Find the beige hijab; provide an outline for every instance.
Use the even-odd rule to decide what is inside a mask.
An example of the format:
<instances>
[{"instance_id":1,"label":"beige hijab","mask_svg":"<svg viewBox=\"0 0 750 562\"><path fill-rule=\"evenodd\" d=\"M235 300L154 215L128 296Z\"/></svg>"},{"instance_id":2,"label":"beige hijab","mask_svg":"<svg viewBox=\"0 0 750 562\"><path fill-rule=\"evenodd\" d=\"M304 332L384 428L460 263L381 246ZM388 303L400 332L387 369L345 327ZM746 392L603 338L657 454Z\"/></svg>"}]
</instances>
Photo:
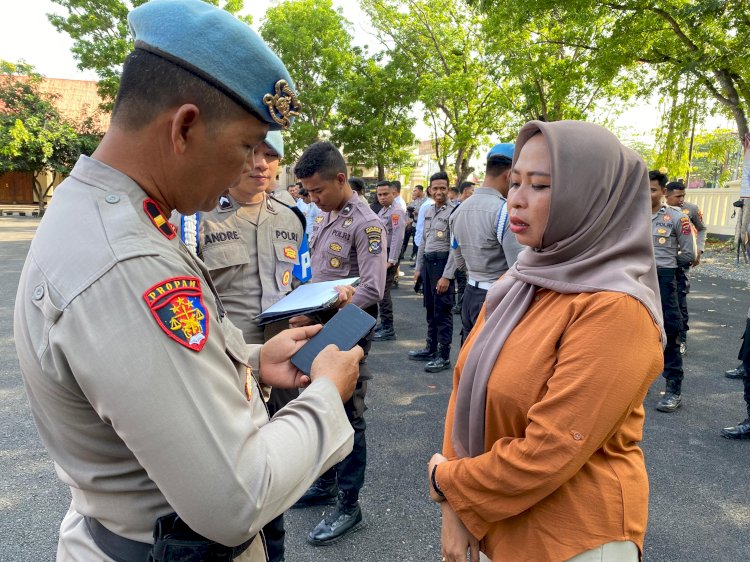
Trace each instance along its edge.
<instances>
[{"instance_id":1,"label":"beige hijab","mask_svg":"<svg viewBox=\"0 0 750 562\"><path fill-rule=\"evenodd\" d=\"M453 447L460 457L475 456L484 453L486 389L488 380L505 341L527 311L537 289L541 287L563 294L609 291L630 294L644 305L661 329L665 341L661 308L651 234L651 207L647 169L641 157L620 143L616 137L603 127L587 122L566 121L547 123L532 120L521 129L515 147L514 165L524 144L536 133L541 132L549 147L551 171L551 196L549 217L540 248L521 252L515 265L490 288L486 300L485 323L468 354L456 392L455 420L453 430Z\"/></svg>"}]
</instances>

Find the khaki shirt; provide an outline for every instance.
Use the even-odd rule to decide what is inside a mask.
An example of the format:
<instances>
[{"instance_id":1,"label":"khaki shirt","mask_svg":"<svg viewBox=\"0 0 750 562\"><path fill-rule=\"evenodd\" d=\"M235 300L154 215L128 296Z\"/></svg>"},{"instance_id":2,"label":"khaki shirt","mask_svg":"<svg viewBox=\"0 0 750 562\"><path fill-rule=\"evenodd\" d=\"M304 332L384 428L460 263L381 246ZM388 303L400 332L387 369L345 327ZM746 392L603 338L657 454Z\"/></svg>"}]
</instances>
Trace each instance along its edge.
<instances>
[{"instance_id":1,"label":"khaki shirt","mask_svg":"<svg viewBox=\"0 0 750 562\"><path fill-rule=\"evenodd\" d=\"M449 225L454 242L451 246L450 256L443 276L452 280L455 275L455 269L460 269L464 263L469 278L478 282L494 282L514 264L523 246L518 243L513 233L509 231L510 222L507 218L507 202L497 190L486 187L475 188L474 194L459 206L450 216Z\"/></svg>"},{"instance_id":2,"label":"khaki shirt","mask_svg":"<svg viewBox=\"0 0 750 562\"><path fill-rule=\"evenodd\" d=\"M436 205L432 205L426 209L424 217L424 223L423 238L422 242L419 246L416 263L415 267L416 271L421 271L425 253L430 252L449 252L451 239L449 225L449 217L456 207L448 202L438 209Z\"/></svg>"},{"instance_id":3,"label":"khaki shirt","mask_svg":"<svg viewBox=\"0 0 750 562\"><path fill-rule=\"evenodd\" d=\"M681 265L689 265L696 257L695 240L689 218L673 207L663 205L657 213L652 215L652 232L655 258L657 267L664 268L675 268Z\"/></svg>"},{"instance_id":4,"label":"khaki shirt","mask_svg":"<svg viewBox=\"0 0 750 562\"><path fill-rule=\"evenodd\" d=\"M302 224L296 214L278 201L266 196L260 204L257 226L248 221L241 213L242 206L230 196L226 196L224 205L219 205L212 211L201 214L199 223L200 235L199 254L209 271L229 317L242 331L246 342L262 343L263 339L263 328L257 326L255 316L279 300L291 291L294 284L292 269L299 261L299 249L302 242L303 229Z\"/></svg>"},{"instance_id":5,"label":"khaki shirt","mask_svg":"<svg viewBox=\"0 0 750 562\"><path fill-rule=\"evenodd\" d=\"M310 243L312 278L312 282L328 281L360 276L360 282L351 301L363 309L377 304L383 297L385 284L387 243L383 236L383 228L381 222L364 200L355 193L337 215L329 212L323 213L316 218Z\"/></svg>"},{"instance_id":6,"label":"khaki shirt","mask_svg":"<svg viewBox=\"0 0 750 562\"><path fill-rule=\"evenodd\" d=\"M400 255L405 233L406 215L404 211L394 203L391 206L382 208L377 214L387 234L388 258L388 263L397 264L400 260Z\"/></svg>"},{"instance_id":7,"label":"khaki shirt","mask_svg":"<svg viewBox=\"0 0 750 562\"><path fill-rule=\"evenodd\" d=\"M186 249L162 214L151 217L144 209L150 201L136 183L120 172L84 155L60 187L39 226L23 269L16 299L14 333L19 361L32 411L41 439L55 462L58 475L71 489L72 504L66 520L78 514L93 516L113 532L136 541L151 543L155 519L175 511L195 531L224 545L238 545L257 533L263 525L293 504L321 472L343 459L352 450L352 431L334 384L324 379L315 382L270 422L249 365L257 371L260 346L244 344L241 332L224 316L205 267ZM76 541L61 532L59 549L63 560L110 560L88 540Z\"/></svg>"}]
</instances>

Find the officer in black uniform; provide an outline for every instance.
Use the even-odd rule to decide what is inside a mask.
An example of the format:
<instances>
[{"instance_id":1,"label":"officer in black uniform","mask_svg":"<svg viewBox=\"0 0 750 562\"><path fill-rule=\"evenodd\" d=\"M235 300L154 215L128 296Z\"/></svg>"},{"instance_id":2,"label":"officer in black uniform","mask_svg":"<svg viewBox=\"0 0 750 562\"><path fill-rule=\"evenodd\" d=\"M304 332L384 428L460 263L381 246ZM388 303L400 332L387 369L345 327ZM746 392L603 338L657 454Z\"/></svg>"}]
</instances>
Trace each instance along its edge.
<instances>
[{"instance_id":1,"label":"officer in black uniform","mask_svg":"<svg viewBox=\"0 0 750 562\"><path fill-rule=\"evenodd\" d=\"M742 339L742 344L739 354L739 358L741 361L741 370L744 388L744 399L747 411L747 418L742 422L734 426L726 427L721 430L721 434L724 438L731 439L750 439L750 376L747 374L750 373L750 310L749 310L744 333ZM741 371L739 367L734 371ZM733 379L739 377L729 377Z\"/></svg>"},{"instance_id":2,"label":"officer in black uniform","mask_svg":"<svg viewBox=\"0 0 750 562\"><path fill-rule=\"evenodd\" d=\"M423 239L418 251L414 277L415 282L421 278L423 282L428 331L425 348L411 351L407 354L411 360L426 361L425 372L438 372L450 368L450 351L453 334L453 320L451 311L454 300L454 280L445 276L445 271L449 256L450 242L449 218L453 208L448 199L448 175L442 171L431 175L429 187L434 204L425 210Z\"/></svg>"}]
</instances>

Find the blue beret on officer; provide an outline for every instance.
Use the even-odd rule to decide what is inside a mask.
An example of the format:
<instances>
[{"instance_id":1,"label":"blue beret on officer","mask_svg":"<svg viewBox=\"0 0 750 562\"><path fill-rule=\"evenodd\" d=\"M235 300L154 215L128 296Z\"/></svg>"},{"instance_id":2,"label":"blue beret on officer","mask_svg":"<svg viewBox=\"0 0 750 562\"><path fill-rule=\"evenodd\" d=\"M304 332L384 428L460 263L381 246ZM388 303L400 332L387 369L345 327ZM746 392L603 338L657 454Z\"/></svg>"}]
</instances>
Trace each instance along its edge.
<instances>
[{"instance_id":1,"label":"blue beret on officer","mask_svg":"<svg viewBox=\"0 0 750 562\"><path fill-rule=\"evenodd\" d=\"M487 155L487 159L488 159L494 156L500 156L512 160L514 153L514 143L501 143L497 144L491 148Z\"/></svg>"},{"instance_id":2,"label":"blue beret on officer","mask_svg":"<svg viewBox=\"0 0 750 562\"><path fill-rule=\"evenodd\" d=\"M283 158L284 154L284 143L283 138L280 131L269 131L266 136L264 142L279 155L279 158Z\"/></svg>"},{"instance_id":3,"label":"blue beret on officer","mask_svg":"<svg viewBox=\"0 0 750 562\"><path fill-rule=\"evenodd\" d=\"M157 55L193 73L211 84L268 124L271 130L288 129L294 117L299 115L300 105L295 92L293 82L282 62L250 27L227 12L200 0L152 0L129 12L128 19L136 49L142 49Z\"/></svg>"}]
</instances>

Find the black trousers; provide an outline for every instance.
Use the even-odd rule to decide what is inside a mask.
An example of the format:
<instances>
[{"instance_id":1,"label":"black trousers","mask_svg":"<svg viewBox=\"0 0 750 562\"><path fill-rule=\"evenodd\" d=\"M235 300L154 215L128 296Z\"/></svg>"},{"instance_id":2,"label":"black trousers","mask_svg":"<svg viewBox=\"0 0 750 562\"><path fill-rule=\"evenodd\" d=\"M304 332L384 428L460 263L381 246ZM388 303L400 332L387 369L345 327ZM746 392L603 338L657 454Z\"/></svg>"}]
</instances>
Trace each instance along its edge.
<instances>
[{"instance_id":1,"label":"black trousers","mask_svg":"<svg viewBox=\"0 0 750 562\"><path fill-rule=\"evenodd\" d=\"M679 336L682 325L682 320L677 293L676 269L668 268L657 268L657 272L664 320L664 327L667 339L664 351L664 368L662 375L665 379L677 385L677 390L681 390L681 384L684 377L682 358L679 348Z\"/></svg>"},{"instance_id":2,"label":"black trousers","mask_svg":"<svg viewBox=\"0 0 750 562\"><path fill-rule=\"evenodd\" d=\"M486 298L487 290L475 287L472 285L467 285L464 294L461 316L462 320L461 345L464 343L474 326Z\"/></svg>"},{"instance_id":3,"label":"black trousers","mask_svg":"<svg viewBox=\"0 0 750 562\"><path fill-rule=\"evenodd\" d=\"M456 307L462 308L465 290L467 283L467 275L465 271L460 270L456 269L455 274L456 296Z\"/></svg>"},{"instance_id":4,"label":"black trousers","mask_svg":"<svg viewBox=\"0 0 750 562\"><path fill-rule=\"evenodd\" d=\"M744 333L742 337L742 343L738 357L742 362L745 369L745 375L743 376L744 392L744 398L746 405L748 418L750 419L750 319L747 319Z\"/></svg>"},{"instance_id":5,"label":"black trousers","mask_svg":"<svg viewBox=\"0 0 750 562\"><path fill-rule=\"evenodd\" d=\"M685 343L686 339L686 334L689 329L688 323L689 317L687 303L687 296L690 291L690 281L689 274L690 266L678 266L676 273L679 308L681 313L682 319L681 328L679 333L680 341Z\"/></svg>"},{"instance_id":6,"label":"black trousers","mask_svg":"<svg viewBox=\"0 0 750 562\"><path fill-rule=\"evenodd\" d=\"M401 250L399 256L399 260L403 260L406 249L409 243L410 238L412 238L415 230L413 224L408 224L405 228L405 232Z\"/></svg>"},{"instance_id":7,"label":"black trousers","mask_svg":"<svg viewBox=\"0 0 750 562\"><path fill-rule=\"evenodd\" d=\"M385 328L393 328L393 306L391 294L391 290L395 278L398 272L398 263L395 266L389 267L386 271L384 294L383 299L378 303L378 308L381 326Z\"/></svg>"},{"instance_id":8,"label":"black trousers","mask_svg":"<svg viewBox=\"0 0 750 562\"><path fill-rule=\"evenodd\" d=\"M438 294L436 288L437 282L442 276L448 257L447 251L433 254L425 254L421 274L423 281L424 304L426 309L426 318L428 327L427 340L432 348L437 349L437 343L450 346L453 336L453 323L452 308L454 300L454 280L450 281L448 289L444 294Z\"/></svg>"},{"instance_id":9,"label":"black trousers","mask_svg":"<svg viewBox=\"0 0 750 562\"><path fill-rule=\"evenodd\" d=\"M330 484L337 482L339 490L342 494L341 501L346 505L351 506L357 503L360 491L364 482L367 456L365 431L366 425L364 414L366 410L365 399L368 381L360 379L357 383L353 396L344 405L345 411L354 431L354 443L352 452L343 460L321 475L319 480L323 483Z\"/></svg>"}]
</instances>

